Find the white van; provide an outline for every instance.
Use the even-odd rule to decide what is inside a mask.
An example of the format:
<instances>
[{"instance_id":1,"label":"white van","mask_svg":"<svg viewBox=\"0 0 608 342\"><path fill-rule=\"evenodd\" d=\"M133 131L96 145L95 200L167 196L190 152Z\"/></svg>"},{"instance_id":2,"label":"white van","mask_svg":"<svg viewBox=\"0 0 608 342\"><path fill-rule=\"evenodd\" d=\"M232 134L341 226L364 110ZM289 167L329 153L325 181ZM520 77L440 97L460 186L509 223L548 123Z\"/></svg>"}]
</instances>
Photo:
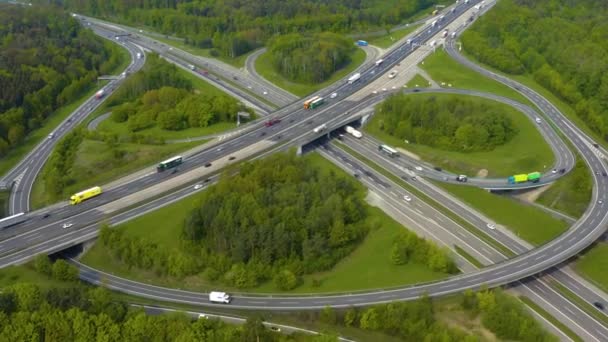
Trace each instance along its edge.
<instances>
[{"instance_id":1,"label":"white van","mask_svg":"<svg viewBox=\"0 0 608 342\"><path fill-rule=\"evenodd\" d=\"M217 303L228 304L230 303L231 299L230 295L224 292L219 292L213 291L209 293L209 301L213 303Z\"/></svg>"}]
</instances>

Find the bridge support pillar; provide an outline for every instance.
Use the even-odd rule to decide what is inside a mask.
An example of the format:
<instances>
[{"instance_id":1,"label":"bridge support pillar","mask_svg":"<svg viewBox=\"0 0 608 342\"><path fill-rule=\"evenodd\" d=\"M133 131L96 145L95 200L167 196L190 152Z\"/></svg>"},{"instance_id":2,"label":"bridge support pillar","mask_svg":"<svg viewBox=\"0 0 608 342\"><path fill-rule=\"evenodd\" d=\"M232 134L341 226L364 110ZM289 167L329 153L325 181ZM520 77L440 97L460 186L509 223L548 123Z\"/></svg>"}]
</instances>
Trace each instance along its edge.
<instances>
[{"instance_id":1,"label":"bridge support pillar","mask_svg":"<svg viewBox=\"0 0 608 342\"><path fill-rule=\"evenodd\" d=\"M297 156L301 156L302 154L302 146L300 146L302 145L298 146L296 153Z\"/></svg>"}]
</instances>

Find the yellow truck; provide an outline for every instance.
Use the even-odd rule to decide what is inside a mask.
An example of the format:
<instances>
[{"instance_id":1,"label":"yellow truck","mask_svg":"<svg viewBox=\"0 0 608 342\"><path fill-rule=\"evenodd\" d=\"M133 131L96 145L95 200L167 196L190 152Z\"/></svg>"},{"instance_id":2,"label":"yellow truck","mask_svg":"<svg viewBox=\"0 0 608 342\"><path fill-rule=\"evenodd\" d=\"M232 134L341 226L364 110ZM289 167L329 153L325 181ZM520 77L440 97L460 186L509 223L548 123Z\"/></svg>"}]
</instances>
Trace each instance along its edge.
<instances>
[{"instance_id":1,"label":"yellow truck","mask_svg":"<svg viewBox=\"0 0 608 342\"><path fill-rule=\"evenodd\" d=\"M71 205L75 205L93 197L100 195L102 191L101 187L97 186L80 192L75 194L70 197L69 201Z\"/></svg>"}]
</instances>

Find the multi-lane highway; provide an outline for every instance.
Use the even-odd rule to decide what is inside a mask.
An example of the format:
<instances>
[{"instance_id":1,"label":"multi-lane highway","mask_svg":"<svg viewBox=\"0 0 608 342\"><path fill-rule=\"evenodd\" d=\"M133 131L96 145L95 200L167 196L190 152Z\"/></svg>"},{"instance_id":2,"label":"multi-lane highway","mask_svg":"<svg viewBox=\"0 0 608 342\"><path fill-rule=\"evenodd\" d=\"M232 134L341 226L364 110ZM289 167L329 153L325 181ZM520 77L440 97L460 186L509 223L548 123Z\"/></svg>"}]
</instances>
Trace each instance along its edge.
<instances>
[{"instance_id":1,"label":"multi-lane highway","mask_svg":"<svg viewBox=\"0 0 608 342\"><path fill-rule=\"evenodd\" d=\"M58 140L62 138L65 134L78 125L91 113L102 104L105 99L124 81L122 77L115 80L111 80L103 87L105 94L102 99L98 99L93 96L87 100L72 113L66 120L61 123L49 138L45 139L40 143L17 165L6 174L1 180L7 182L11 182L17 180L11 189L11 193L9 205L9 212L13 214L23 212L29 211L29 197L35 180ZM144 52L134 45L126 42L123 45L130 53L132 61L124 72L136 72L144 65L145 58L137 58L135 54ZM109 39L114 41L113 37Z\"/></svg>"},{"instance_id":2,"label":"multi-lane highway","mask_svg":"<svg viewBox=\"0 0 608 342\"><path fill-rule=\"evenodd\" d=\"M606 209L598 203L598 190L604 194L606 190L606 180L599 175L606 170L589 144L589 138L580 135L560 113L537 94L528 97L549 117L554 116L553 120L563 120L564 124L559 127L578 149L585 160L594 171L595 186L592 204L581 220L576 223L570 231L549 244L516 258L474 273L462 275L441 282L377 293L364 293L347 296L267 298L244 296L235 297L235 307L278 309L320 308L329 305L341 306L360 305L413 298L425 292L436 295L457 292L467 288L478 288L484 284L495 286L521 279L556 265L583 249L602 233L606 222ZM254 127L250 131L194 156L188 162L190 168L236 152L248 143L261 140L281 142L310 138L310 131L314 125L352 113L354 106L365 104L354 101L342 101L349 95L393 66L402 58L414 49L413 45L401 45L391 51L385 58L384 66L363 68L361 82L350 85L343 82L320 93L325 96L338 89L341 96L334 100L329 100L325 108L315 111L313 115L301 109L298 103L288 106L275 114L284 118L283 122L273 128ZM3 265L25 260L35 254L49 249L49 244L62 244L66 246L75 241L81 241L95 235L95 229L83 228L84 223L76 223L78 229L57 232L59 225L66 218L95 217L97 221L105 215L95 210L96 206L172 176L155 174L144 177L145 182L135 181L113 194L105 194L96 202L92 200L76 209L64 207L52 212L51 218L44 221L38 216L17 229L19 233L28 232L1 242L0 249L11 248L0 260ZM423 42L441 30L442 26L464 11L465 5L459 5L453 15L447 13L444 22L429 30L424 30L414 38L414 42ZM200 304L208 304L201 293L192 293L187 296L177 292L173 298L177 301L185 301ZM147 295L153 298L167 297L168 289L159 294L159 289L155 288ZM512 83L516 90L524 89L523 86ZM128 286L122 291L131 291ZM471 1L469 7L478 2ZM33 236L30 230L39 235ZM19 253L21 258L14 258Z\"/></svg>"}]
</instances>

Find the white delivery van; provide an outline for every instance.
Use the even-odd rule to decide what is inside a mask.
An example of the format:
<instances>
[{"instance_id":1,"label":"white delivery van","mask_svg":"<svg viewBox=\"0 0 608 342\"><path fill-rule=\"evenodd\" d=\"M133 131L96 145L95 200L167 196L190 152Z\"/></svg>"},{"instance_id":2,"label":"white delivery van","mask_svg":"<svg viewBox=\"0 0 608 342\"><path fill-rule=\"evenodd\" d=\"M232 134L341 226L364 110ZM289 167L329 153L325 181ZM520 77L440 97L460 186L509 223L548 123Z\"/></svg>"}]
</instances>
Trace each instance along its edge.
<instances>
[{"instance_id":1,"label":"white delivery van","mask_svg":"<svg viewBox=\"0 0 608 342\"><path fill-rule=\"evenodd\" d=\"M217 303L228 304L230 303L231 299L230 295L224 292L219 292L213 291L209 293L209 301L213 303Z\"/></svg>"}]
</instances>

